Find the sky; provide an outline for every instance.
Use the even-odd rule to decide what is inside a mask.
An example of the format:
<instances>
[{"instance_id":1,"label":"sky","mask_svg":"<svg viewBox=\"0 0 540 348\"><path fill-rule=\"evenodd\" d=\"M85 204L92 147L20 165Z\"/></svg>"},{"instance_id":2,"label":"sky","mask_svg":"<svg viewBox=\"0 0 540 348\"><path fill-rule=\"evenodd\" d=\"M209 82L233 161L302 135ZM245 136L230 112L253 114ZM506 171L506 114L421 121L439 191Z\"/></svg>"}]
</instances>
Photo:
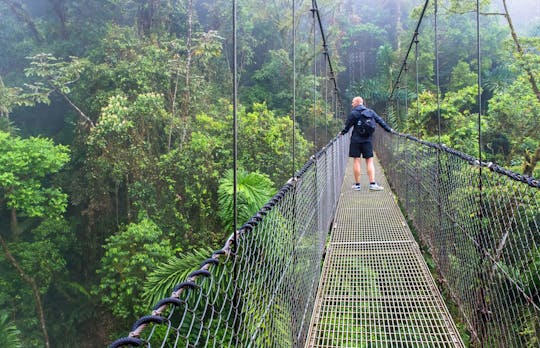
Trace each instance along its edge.
<instances>
[{"instance_id":1,"label":"sky","mask_svg":"<svg viewBox=\"0 0 540 348\"><path fill-rule=\"evenodd\" d=\"M516 29L520 34L524 34L526 31L531 29L531 23L540 23L540 0L507 0L507 5L509 9L510 16L514 25ZM502 0L492 0L492 4L498 9L503 9Z\"/></svg>"}]
</instances>

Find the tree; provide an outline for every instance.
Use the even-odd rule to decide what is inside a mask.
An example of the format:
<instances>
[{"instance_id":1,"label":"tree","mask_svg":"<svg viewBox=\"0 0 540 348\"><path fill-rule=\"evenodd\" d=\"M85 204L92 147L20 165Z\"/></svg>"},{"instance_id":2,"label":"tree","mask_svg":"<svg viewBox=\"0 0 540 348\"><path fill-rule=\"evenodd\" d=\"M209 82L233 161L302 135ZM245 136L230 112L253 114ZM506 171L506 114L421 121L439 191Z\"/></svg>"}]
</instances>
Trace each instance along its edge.
<instances>
[{"instance_id":1,"label":"tree","mask_svg":"<svg viewBox=\"0 0 540 348\"><path fill-rule=\"evenodd\" d=\"M70 62L57 61L59 60L51 54L41 53L34 56L30 57L30 66L25 71L26 76L38 78L42 80L26 85L30 90L29 95L32 96L36 103L50 103L50 93L56 92L60 94L77 113L80 117L83 123L86 123L89 127L93 127L94 123L69 97L70 90L69 86L78 80L85 64L84 60L80 60L76 57L72 57Z\"/></svg>"},{"instance_id":2,"label":"tree","mask_svg":"<svg viewBox=\"0 0 540 348\"><path fill-rule=\"evenodd\" d=\"M16 0L1 0L1 2L7 5L13 15L20 21L24 23L32 34L36 42L40 43L44 40L43 36L38 29L37 25L28 12L20 2Z\"/></svg>"},{"instance_id":3,"label":"tree","mask_svg":"<svg viewBox=\"0 0 540 348\"><path fill-rule=\"evenodd\" d=\"M108 193L113 193L113 204L117 225L122 221L129 221L139 213L133 210L151 206L149 201L136 201L135 192L131 190L137 185L151 185L156 176L155 168L151 165L164 151L166 144L162 130L165 124L167 113L164 108L164 101L162 96L151 93L141 94L132 102L122 95L110 98L108 107L103 108L99 121L91 131L88 138L89 161L94 179L101 188L102 196L96 199L109 201ZM120 211L124 211L126 216L120 216ZM120 198L120 192L124 192L125 196Z\"/></svg>"},{"instance_id":4,"label":"tree","mask_svg":"<svg viewBox=\"0 0 540 348\"><path fill-rule=\"evenodd\" d=\"M7 260L16 270L20 277L31 287L34 300L44 338L45 346L49 347L49 339L47 331L39 286L34 275L27 270L16 257L5 238L9 238L13 242L19 242L22 232L19 228L19 218L23 217L30 222L35 218L60 219L67 206L67 197L59 188L46 186L46 178L52 174L57 173L69 159L69 151L67 147L62 145L54 145L50 139L36 138L22 139L5 132L0 132L0 189L0 205L11 212L10 235L0 234L0 242Z\"/></svg>"},{"instance_id":5,"label":"tree","mask_svg":"<svg viewBox=\"0 0 540 348\"><path fill-rule=\"evenodd\" d=\"M510 33L511 41L515 50L513 65L521 82L514 83L514 87L518 88L523 93L532 94L536 100L534 104L540 103L540 93L539 80L540 72L538 68L540 61L540 55L537 54L540 47L540 38L532 38L520 37L516 30L508 9L507 0L502 0L502 12L480 12L485 16L502 16L506 21ZM524 143L518 141L517 146L523 153L523 163L522 170L525 175L532 175L535 168L540 159L540 143L534 136ZM461 2L451 1L452 9L460 14L469 11L476 11L476 5L472 2L465 5ZM528 135L530 132L523 127L519 127L515 132L518 139L527 140L527 137L523 138L518 131L525 131ZM492 116L500 113L500 103L496 101L492 105L497 105L498 110L489 111ZM495 91L499 86L488 81L488 85ZM524 115L520 115L521 118L535 116L528 112ZM529 89L521 85L524 80L529 84ZM490 134L495 139L501 139L497 134ZM508 121L502 120L494 122L496 123L503 124ZM520 99L525 99L531 102L530 98L526 96ZM525 121L519 123L529 125L530 122ZM481 8L485 8L487 1L482 4ZM493 148L493 143L487 146ZM502 96L501 99L505 99L508 97ZM524 111L530 110L525 107ZM484 56L491 56L484 53ZM494 99L498 99L497 94ZM515 153L518 151L511 151Z\"/></svg>"},{"instance_id":6,"label":"tree","mask_svg":"<svg viewBox=\"0 0 540 348\"><path fill-rule=\"evenodd\" d=\"M477 86L467 86L454 92L447 92L440 101L441 115L440 124L441 142L448 146L467 153L474 155L476 152L477 127L475 123L477 115L470 111L477 109ZM439 125L436 96L432 93L427 91L422 93L418 96L419 100L417 109L417 103L410 103L409 115L411 115L407 120L404 130L429 141L439 142Z\"/></svg>"},{"instance_id":7,"label":"tree","mask_svg":"<svg viewBox=\"0 0 540 348\"><path fill-rule=\"evenodd\" d=\"M239 132L241 135L239 139L239 155L241 166L251 171L257 171L269 175L272 182L283 183L292 175L292 142L293 123L290 118L278 115L273 110L269 110L266 103L255 103L252 107L253 111L249 112L242 108L239 113ZM297 129L296 144L296 149L297 163L301 163L307 159L308 147L308 143Z\"/></svg>"},{"instance_id":8,"label":"tree","mask_svg":"<svg viewBox=\"0 0 540 348\"><path fill-rule=\"evenodd\" d=\"M495 94L493 98L489 101L489 112L487 116L489 127L494 139L501 138L508 139L510 147L504 162L509 163L512 158L515 165L521 162L519 160L521 156L521 160L522 169L524 174L531 176L540 158L539 148L540 146L540 138L538 134L540 115L540 103L533 94L527 76L523 73L518 79L507 88L504 92ZM487 144L496 149L496 144Z\"/></svg>"},{"instance_id":9,"label":"tree","mask_svg":"<svg viewBox=\"0 0 540 348\"><path fill-rule=\"evenodd\" d=\"M5 86L1 77L0 78L0 131L10 132L12 128L11 122L9 116L13 108L17 103L18 97L21 90L17 88L9 88Z\"/></svg>"},{"instance_id":10,"label":"tree","mask_svg":"<svg viewBox=\"0 0 540 348\"><path fill-rule=\"evenodd\" d=\"M108 238L105 247L105 254L101 261L101 266L98 272L101 278L99 285L93 290L94 294L99 296L101 303L109 309L115 316L126 319L134 319L138 313L142 314L146 312L145 302L141 298L144 289L141 285L152 270L159 264L173 257L174 251L168 239L164 238L164 234L154 222L147 218L143 218L140 222L127 225L118 233Z\"/></svg>"},{"instance_id":11,"label":"tree","mask_svg":"<svg viewBox=\"0 0 540 348\"><path fill-rule=\"evenodd\" d=\"M50 139L36 138L22 139L5 132L0 132L0 173L0 191L2 204L11 211L11 238L16 241L19 237L18 222L18 214L28 218L41 217L59 217L65 211L67 203L67 196L58 188L45 186L46 178L50 175L58 172L69 160L69 148L63 145L54 145Z\"/></svg>"},{"instance_id":12,"label":"tree","mask_svg":"<svg viewBox=\"0 0 540 348\"><path fill-rule=\"evenodd\" d=\"M511 35L515 45L517 52L517 58L524 61L522 67L525 71L533 92L539 102L540 102L540 89L538 85L537 71L535 71L527 64L531 59L537 63L539 59L537 54L526 54L526 53L520 42L520 40L514 28L511 17L509 14L506 0L502 0L504 8L504 16L507 21L509 27L511 31ZM535 41L540 42L539 39Z\"/></svg>"}]
</instances>

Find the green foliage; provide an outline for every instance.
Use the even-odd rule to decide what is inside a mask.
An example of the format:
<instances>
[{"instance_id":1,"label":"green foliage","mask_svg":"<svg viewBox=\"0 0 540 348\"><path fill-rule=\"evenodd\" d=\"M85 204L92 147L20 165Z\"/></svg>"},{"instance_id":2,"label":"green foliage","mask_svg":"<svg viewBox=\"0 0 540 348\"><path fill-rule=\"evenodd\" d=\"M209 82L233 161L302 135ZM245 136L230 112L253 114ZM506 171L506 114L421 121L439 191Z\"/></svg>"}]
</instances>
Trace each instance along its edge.
<instances>
[{"instance_id":1,"label":"green foliage","mask_svg":"<svg viewBox=\"0 0 540 348\"><path fill-rule=\"evenodd\" d=\"M463 61L459 61L453 69L450 78L449 87L448 85L449 90L453 91L457 91L463 88L470 86L474 86L477 84L478 74L472 71L471 72L471 68L469 64Z\"/></svg>"},{"instance_id":2,"label":"green foliage","mask_svg":"<svg viewBox=\"0 0 540 348\"><path fill-rule=\"evenodd\" d=\"M14 106L20 103L19 96L21 92L21 88L12 88L6 87L0 76L0 118L7 118L11 112ZM8 129L0 128L0 130L6 130Z\"/></svg>"},{"instance_id":3,"label":"green foliage","mask_svg":"<svg viewBox=\"0 0 540 348\"><path fill-rule=\"evenodd\" d=\"M446 186L455 188L448 198L448 210L455 213L454 220L459 226L452 235L451 245L462 239L472 238L475 242L467 247L447 248L453 272L480 272L485 275L483 286L487 286L491 294L506 294L511 298L513 292L523 294L527 297L517 296L500 308L500 303L492 296L486 296L485 303L493 313L493 317L504 332L508 332L515 337L520 336L521 346L532 347L538 344L538 317L532 314L540 301L540 279L537 271L540 266L540 255L535 247L538 242L536 221L540 220L539 201L539 191L524 184L488 171L483 171L483 187L481 193L477 185L478 171L463 163L460 168L454 167L445 180L456 182ZM507 316L512 316L516 320L504 324L498 319ZM471 291L465 287L471 286L465 282L462 289L458 291ZM482 262L486 254L491 262ZM473 277L480 284L480 278ZM483 230L478 230L481 223Z\"/></svg>"},{"instance_id":4,"label":"green foliage","mask_svg":"<svg viewBox=\"0 0 540 348\"><path fill-rule=\"evenodd\" d=\"M291 147L293 126L291 119L287 117L278 116L263 103L257 103L253 105L253 111L247 113L243 108L239 114L239 155L241 166L245 168L267 174L273 182L279 183L283 183L292 175L292 145ZM302 163L307 158L308 148L308 143L297 130L296 139L296 149L297 163Z\"/></svg>"},{"instance_id":5,"label":"green foliage","mask_svg":"<svg viewBox=\"0 0 540 348\"><path fill-rule=\"evenodd\" d=\"M10 210L15 209L21 234L7 241L24 268L38 280L48 313L58 313L73 329L68 333L53 325L56 346L70 346L82 332L98 332L104 336L109 328L82 326L81 322L98 323L95 305L84 289L95 286L95 270L106 238L129 251L132 245L120 238L136 225L118 227L147 216L154 224L144 226L156 236L150 244L168 240L185 249L219 245L232 229L222 227L222 220L230 219L231 213L219 213L219 188L232 165L232 108L229 102L231 83L231 15L227 1L180 2L168 1L149 2L128 0L71 2L51 1L38 4L20 0L19 12L0 0L0 43L0 74L7 83L0 82L0 129L10 133L0 133L0 230L10 226ZM331 118L321 94L325 81L312 75L314 63L321 73L320 60L313 57L310 2L298 2L297 37L296 168L292 168L292 72L291 49L292 20L287 0L267 2L241 1L239 8L239 63L240 79L239 136L239 165L280 185L302 166L311 150L327 143L322 133L334 134L338 120ZM511 165L513 170L528 161L540 144L537 132L539 107L522 72L525 67L538 74L538 40L520 37L526 54L512 57L513 47L506 28L495 15L481 19L483 96L486 115L482 127L488 159ZM352 56L363 56L362 78L347 93L364 95L369 106L382 111L403 51L421 9L417 8L407 20L407 12L414 1L372 1L360 4L320 0L323 18L330 50L337 73ZM475 46L474 1L440 1L441 142L475 156L477 146ZM417 111L411 73L408 79L409 117L404 117L401 106L389 112L391 119L411 133L432 141L437 139L437 103L435 97L433 23L426 19L420 29L419 66L420 93ZM0 254L0 302L16 313L31 313L17 317L15 323L28 337L25 346L37 346L39 331L31 296L18 290L28 288ZM13 135L18 127L35 135L43 132L29 118L43 122L58 119L67 121L59 127L74 154L60 181L57 175L70 159L68 149L37 137L23 140ZM163 289L173 282L167 273L182 277L172 261L155 275L156 287ZM70 103L85 111L95 127L78 128L67 108ZM124 318L133 308L147 303L129 303L126 294L117 295L127 302L125 311L112 319ZM145 275L132 269L127 278L140 281L131 288L141 289ZM264 203L262 199L239 218L240 225ZM534 327L519 322L525 335L534 336ZM118 271L109 263L98 275ZM402 106L406 94L401 88L396 95ZM122 252L107 246L108 256ZM59 218L69 208L69 221ZM138 257L146 252L140 241ZM341 75L339 89L347 89ZM527 263L534 264L535 255L530 254ZM288 314L287 307L282 309L284 323ZM52 298L63 304L61 311ZM262 184L249 181L250 188Z\"/></svg>"},{"instance_id":6,"label":"green foliage","mask_svg":"<svg viewBox=\"0 0 540 348\"><path fill-rule=\"evenodd\" d=\"M43 82L38 82L33 85L28 85L29 88L36 93L36 102L48 102L48 96L54 89L65 94L70 93L69 85L78 80L85 64L84 60L81 60L76 57L70 57L70 62L60 61L50 53L42 53L29 57L30 63L30 67L24 70L27 77L36 77L43 80Z\"/></svg>"},{"instance_id":7,"label":"green foliage","mask_svg":"<svg viewBox=\"0 0 540 348\"><path fill-rule=\"evenodd\" d=\"M244 99L246 104L250 104L265 101L269 106L273 110L277 109L286 112L290 107L290 103L292 99L292 89L283 87L292 85L292 63L289 57L289 53L282 49L269 51L268 59L259 70L255 71L253 75L254 86L247 86L242 94L246 95Z\"/></svg>"},{"instance_id":8,"label":"green foliage","mask_svg":"<svg viewBox=\"0 0 540 348\"><path fill-rule=\"evenodd\" d=\"M194 130L185 145L181 148L175 148L160 157L157 167L161 184L159 193L164 199L165 204L161 207L161 214L171 230L177 230L176 236L183 244L201 246L215 244L217 240L221 240L224 236L219 226L217 215L217 192L219 179L226 168L231 166L232 160L231 151L230 124L222 113L230 106L217 103L224 108L213 117L203 113L198 115L195 120Z\"/></svg>"},{"instance_id":9,"label":"green foliage","mask_svg":"<svg viewBox=\"0 0 540 348\"><path fill-rule=\"evenodd\" d=\"M5 132L0 132L0 178L0 191L7 207L14 209L24 216L33 217L42 217L47 216L51 218L58 217L65 211L67 204L67 197L59 188L44 186L45 179L50 175L58 172L69 160L69 150L67 146L53 144L52 140L43 138L34 138L22 139Z\"/></svg>"},{"instance_id":10,"label":"green foliage","mask_svg":"<svg viewBox=\"0 0 540 348\"><path fill-rule=\"evenodd\" d=\"M109 200L119 201L119 189L127 190L128 200L123 207L128 213L128 219L143 211L149 214L155 213L156 205L155 198L148 196L156 190L154 181L157 177L157 170L154 164L165 149L165 136L161 130L164 128L168 114L164 106L164 100L162 96L154 93L139 94L134 101L130 101L124 96L115 96L111 98L108 105L103 108L99 121L91 130L87 140L89 163L92 169L92 178L102 190L106 190Z\"/></svg>"},{"instance_id":11,"label":"green foliage","mask_svg":"<svg viewBox=\"0 0 540 348\"><path fill-rule=\"evenodd\" d=\"M21 333L13 322L9 321L9 318L7 313L2 312L0 315L0 346L4 347L15 348L22 348L23 346L21 339L20 340Z\"/></svg>"},{"instance_id":12,"label":"green foliage","mask_svg":"<svg viewBox=\"0 0 540 348\"><path fill-rule=\"evenodd\" d=\"M174 252L169 240L164 238L163 233L155 223L148 219L144 219L140 222L128 225L116 234L108 238L105 247L105 254L101 260L101 268L97 271L100 276L100 284L92 292L100 298L100 302L110 310L117 317L131 319L146 312L146 303L141 297L144 289L143 284L148 274L153 270L155 266L173 257Z\"/></svg>"},{"instance_id":13,"label":"green foliage","mask_svg":"<svg viewBox=\"0 0 540 348\"><path fill-rule=\"evenodd\" d=\"M238 228L245 222L247 222L276 192L271 181L267 175L255 172L248 172L244 170L237 170L237 202L238 220L239 226L235 226ZM234 196L234 179L232 170L227 170L220 183L218 192L219 198L219 215L225 230L233 233L235 230L233 215Z\"/></svg>"},{"instance_id":14,"label":"green foliage","mask_svg":"<svg viewBox=\"0 0 540 348\"><path fill-rule=\"evenodd\" d=\"M486 72L482 82L482 88L491 93L503 93L512 83L515 79L515 76L512 72L508 66L499 66L487 72Z\"/></svg>"},{"instance_id":15,"label":"green foliage","mask_svg":"<svg viewBox=\"0 0 540 348\"><path fill-rule=\"evenodd\" d=\"M149 308L162 299L168 297L172 293L174 286L186 280L188 275L197 269L193 268L198 265L211 254L212 249L205 247L191 251L181 252L179 256L171 258L160 264L155 267L148 276L145 285L143 297Z\"/></svg>"},{"instance_id":16,"label":"green foliage","mask_svg":"<svg viewBox=\"0 0 540 348\"><path fill-rule=\"evenodd\" d=\"M477 143L477 114L472 113L476 108L477 87L473 86L468 86L453 92L447 92L442 99L440 103L440 112L441 142L450 147L473 155L477 153L475 144ZM418 103L410 103L409 115L405 125L405 131L431 141L438 142L439 116L437 110L437 106L436 96L430 92L426 91L420 94Z\"/></svg>"},{"instance_id":17,"label":"green foliage","mask_svg":"<svg viewBox=\"0 0 540 348\"><path fill-rule=\"evenodd\" d=\"M503 92L495 94L489 102L488 125L491 132L491 141L487 145L493 155L500 154L504 156L497 157L505 163L513 165L523 163L523 157L526 152L533 152L540 144L540 137L537 131L539 127L540 113L540 102L532 93L528 79L525 75L521 75ZM508 150L503 152L495 141L502 138L508 140Z\"/></svg>"},{"instance_id":18,"label":"green foliage","mask_svg":"<svg viewBox=\"0 0 540 348\"><path fill-rule=\"evenodd\" d=\"M141 41L138 40L133 28L127 28L115 26L110 26L108 35L103 38L99 46L90 53L90 59L93 64L88 67L88 72L80 79L84 89L78 92L79 98L92 115L98 115L103 107L107 105L112 97L123 95L132 100L140 94L154 93L164 95L168 92L169 74L169 65L165 63L172 59L174 54L168 48L174 46Z\"/></svg>"}]
</instances>

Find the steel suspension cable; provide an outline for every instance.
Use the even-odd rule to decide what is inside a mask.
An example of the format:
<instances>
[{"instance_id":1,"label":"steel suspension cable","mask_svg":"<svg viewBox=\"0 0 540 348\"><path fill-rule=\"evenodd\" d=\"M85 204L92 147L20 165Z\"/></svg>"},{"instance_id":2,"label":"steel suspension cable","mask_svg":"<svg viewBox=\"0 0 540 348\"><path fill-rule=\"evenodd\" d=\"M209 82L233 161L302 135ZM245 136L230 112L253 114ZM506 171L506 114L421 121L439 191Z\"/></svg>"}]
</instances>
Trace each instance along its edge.
<instances>
[{"instance_id":1,"label":"steel suspension cable","mask_svg":"<svg viewBox=\"0 0 540 348\"><path fill-rule=\"evenodd\" d=\"M415 47L415 59L416 79L416 119L420 118L419 117L419 106L420 108L419 99L419 57L418 44L419 42L418 37L418 33L415 33L414 37Z\"/></svg>"},{"instance_id":2,"label":"steel suspension cable","mask_svg":"<svg viewBox=\"0 0 540 348\"><path fill-rule=\"evenodd\" d=\"M318 22L322 40L323 42L323 47L325 47L328 53L327 47L328 47L325 33L318 7L316 0L312 0L312 11L316 17ZM336 93L336 98L339 100L340 91L337 84L336 76L329 53L327 55L327 62L329 67L331 78L334 85L334 89ZM342 103L338 103L341 107L342 110Z\"/></svg>"},{"instance_id":3,"label":"steel suspension cable","mask_svg":"<svg viewBox=\"0 0 540 348\"><path fill-rule=\"evenodd\" d=\"M325 135L324 142L328 142L328 119L327 115L328 113L327 107L328 103L328 74L327 57L328 53L326 44L325 46L324 44L324 49L323 53L324 57L324 104L325 126Z\"/></svg>"},{"instance_id":4,"label":"steel suspension cable","mask_svg":"<svg viewBox=\"0 0 540 348\"><path fill-rule=\"evenodd\" d=\"M313 34L313 40L312 44L313 52L313 111L312 115L313 119L313 141L314 149L317 150L316 140L317 136L316 129L316 104L317 100L316 95L317 90L316 85L317 87L316 76L317 72L316 65L316 14L317 10L315 6L315 0L312 0L312 8L311 8L313 20L312 22Z\"/></svg>"},{"instance_id":5,"label":"steel suspension cable","mask_svg":"<svg viewBox=\"0 0 540 348\"><path fill-rule=\"evenodd\" d=\"M477 91L478 113L478 142L479 162L482 163L482 136L481 119L483 110L482 109L482 92L481 87L482 83L481 68L481 51L480 28L480 7L479 0L476 0L476 27L477 33L476 37L477 43ZM479 177L479 181L480 199L482 199L482 166L480 166Z\"/></svg>"},{"instance_id":6,"label":"steel suspension cable","mask_svg":"<svg viewBox=\"0 0 540 348\"><path fill-rule=\"evenodd\" d=\"M408 113L408 69L409 71L408 66L409 65L405 64L405 72L404 81L405 97L404 95L405 101L405 117L407 117Z\"/></svg>"},{"instance_id":7,"label":"steel suspension cable","mask_svg":"<svg viewBox=\"0 0 540 348\"><path fill-rule=\"evenodd\" d=\"M416 26L415 30L414 35L410 43L406 54L395 82L389 95L388 100L390 100L391 99L396 88L399 83L400 78L402 73L403 73L404 67L408 59L408 57L412 48L412 46L415 41L417 37L419 32L419 28L425 15L426 10L429 2L429 0L426 0L423 7L421 14Z\"/></svg>"},{"instance_id":8,"label":"steel suspension cable","mask_svg":"<svg viewBox=\"0 0 540 348\"><path fill-rule=\"evenodd\" d=\"M442 197L441 180L442 171L441 158L441 104L440 100L441 96L439 62L439 42L438 19L438 0L435 0L434 5L434 32L435 60L436 70L435 68L436 84L437 118L438 125L437 128L438 140L437 140L439 147L436 152L437 167L436 182L437 187L436 190L437 198L436 196L439 232L442 232L444 228L443 225Z\"/></svg>"},{"instance_id":9,"label":"steel suspension cable","mask_svg":"<svg viewBox=\"0 0 540 348\"><path fill-rule=\"evenodd\" d=\"M479 0L476 0L476 33L477 55L477 92L478 114L477 120L478 134L478 160L479 164L478 171L478 189L479 205L478 209L479 229L479 248L480 256L478 274L480 285L480 292L478 308L480 319L479 337L482 347L485 339L488 317L488 312L486 300L486 295L487 285L483 277L483 264L485 261L485 240L483 223L484 211L483 187L482 155L482 140L481 125L482 107L481 76L481 51L480 28L480 7Z\"/></svg>"},{"instance_id":10,"label":"steel suspension cable","mask_svg":"<svg viewBox=\"0 0 540 348\"><path fill-rule=\"evenodd\" d=\"M435 9L434 10L434 27L435 61L435 67L436 89L437 118L438 126L437 128L438 140L439 145L441 142L441 123L440 88L440 82L439 59L439 48L438 25L438 0L435 0L434 5Z\"/></svg>"},{"instance_id":11,"label":"steel suspension cable","mask_svg":"<svg viewBox=\"0 0 540 348\"><path fill-rule=\"evenodd\" d=\"M291 177L295 176L296 168L296 140L295 136L296 130L296 85L297 81L296 70L296 1L292 0L292 55L293 77L293 84L292 88L293 92L292 118L293 123L292 136L292 168Z\"/></svg>"},{"instance_id":12,"label":"steel suspension cable","mask_svg":"<svg viewBox=\"0 0 540 348\"><path fill-rule=\"evenodd\" d=\"M238 249L237 242L238 208L237 199L238 194L237 190L238 178L237 179L238 166L237 162L238 158L238 117L237 113L238 101L238 90L237 67L237 0L233 0L232 5L232 29L233 51L233 122L233 222L233 242L232 253L234 258ZM234 306L238 303L237 293L238 269L238 263L234 261L233 272L234 293L233 298ZM238 329L237 325L234 325L233 330L233 334L236 341L238 338Z\"/></svg>"}]
</instances>

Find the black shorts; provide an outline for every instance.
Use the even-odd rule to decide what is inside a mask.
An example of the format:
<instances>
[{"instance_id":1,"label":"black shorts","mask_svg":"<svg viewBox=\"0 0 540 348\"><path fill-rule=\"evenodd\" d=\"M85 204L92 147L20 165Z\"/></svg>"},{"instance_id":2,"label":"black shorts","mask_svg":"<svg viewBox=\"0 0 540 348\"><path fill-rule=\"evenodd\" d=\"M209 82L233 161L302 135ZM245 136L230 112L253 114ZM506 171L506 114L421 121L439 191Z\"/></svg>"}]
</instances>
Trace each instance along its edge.
<instances>
[{"instance_id":1,"label":"black shorts","mask_svg":"<svg viewBox=\"0 0 540 348\"><path fill-rule=\"evenodd\" d=\"M362 157L366 159L369 158L373 157L373 147L371 142L355 143L350 143L349 153L349 157L358 158Z\"/></svg>"}]
</instances>

